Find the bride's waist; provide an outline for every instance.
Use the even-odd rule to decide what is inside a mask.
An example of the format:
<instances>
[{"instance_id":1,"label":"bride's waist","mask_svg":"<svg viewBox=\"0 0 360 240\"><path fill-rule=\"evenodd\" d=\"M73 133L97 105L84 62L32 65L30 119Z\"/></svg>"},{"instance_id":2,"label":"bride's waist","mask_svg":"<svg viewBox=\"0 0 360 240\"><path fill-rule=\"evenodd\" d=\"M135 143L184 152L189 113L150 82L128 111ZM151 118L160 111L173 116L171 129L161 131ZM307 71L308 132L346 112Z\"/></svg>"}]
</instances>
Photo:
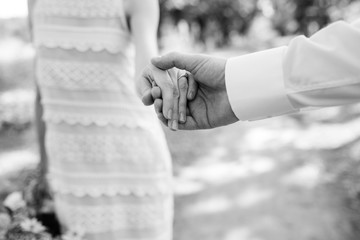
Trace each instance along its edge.
<instances>
[{"instance_id":1,"label":"bride's waist","mask_svg":"<svg viewBox=\"0 0 360 240\"><path fill-rule=\"evenodd\" d=\"M44 108L44 120L49 123L62 123L88 125L94 124L97 125L107 125L109 124L117 126L124 125L133 125L133 123L140 123L145 126L148 123L157 121L155 114L150 107L146 107L142 104L140 99L132 93L110 92L88 92L82 91L76 92L74 91L65 93L60 91L48 89L42 89L42 104Z\"/></svg>"},{"instance_id":2,"label":"bride's waist","mask_svg":"<svg viewBox=\"0 0 360 240\"><path fill-rule=\"evenodd\" d=\"M125 102L129 104L138 105L142 105L140 99L136 95L135 91L126 89L119 91L114 91L92 90L66 90L62 89L45 87L41 87L40 90L43 102L54 102L66 104L73 102L79 102L92 104L93 103L118 103Z\"/></svg>"},{"instance_id":3,"label":"bride's waist","mask_svg":"<svg viewBox=\"0 0 360 240\"><path fill-rule=\"evenodd\" d=\"M80 125L85 126L95 125L101 127L110 125L118 127L122 126L133 127L143 127L145 128L154 124L157 120L155 114L148 108L142 107L142 108L131 106L113 107L109 106L103 107L93 106L89 107L67 106L44 105L44 110L43 119L48 124Z\"/></svg>"},{"instance_id":4,"label":"bride's waist","mask_svg":"<svg viewBox=\"0 0 360 240\"><path fill-rule=\"evenodd\" d=\"M140 99L132 92L115 92L93 91L60 91L57 89L41 88L42 103L45 108L53 108L60 109L64 108L75 109L89 109L89 111L96 111L96 109L101 109L105 111L107 110L112 112L115 111L122 111L126 110L139 111L144 111L147 109L142 103Z\"/></svg>"}]
</instances>

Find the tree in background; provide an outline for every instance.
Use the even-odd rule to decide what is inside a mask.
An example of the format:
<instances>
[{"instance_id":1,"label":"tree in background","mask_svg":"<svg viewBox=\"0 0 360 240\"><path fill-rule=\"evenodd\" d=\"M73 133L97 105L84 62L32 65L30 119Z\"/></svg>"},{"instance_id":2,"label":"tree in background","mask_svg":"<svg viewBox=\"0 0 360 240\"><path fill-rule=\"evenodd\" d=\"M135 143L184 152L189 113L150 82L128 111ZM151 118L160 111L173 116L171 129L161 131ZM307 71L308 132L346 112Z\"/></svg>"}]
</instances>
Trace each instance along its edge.
<instances>
[{"instance_id":1,"label":"tree in background","mask_svg":"<svg viewBox=\"0 0 360 240\"><path fill-rule=\"evenodd\" d=\"M204 45L210 40L214 41L217 47L223 47L231 44L231 37L233 34L246 35L254 20L264 4L271 8L271 16L267 16L273 27L281 36L300 34L310 35L327 25L332 21L342 19L344 11L349 4L359 0L160 0L161 14L161 25L170 23L176 26L182 21L186 22L190 29L190 33L193 37L195 41Z\"/></svg>"},{"instance_id":2,"label":"tree in background","mask_svg":"<svg viewBox=\"0 0 360 240\"><path fill-rule=\"evenodd\" d=\"M308 37L331 22L337 20L342 19L343 11L350 3L358 1L356 0L282 0L271 0L274 11L274 13L271 19L274 29L276 29L281 36L292 34L304 34Z\"/></svg>"},{"instance_id":3,"label":"tree in background","mask_svg":"<svg viewBox=\"0 0 360 240\"><path fill-rule=\"evenodd\" d=\"M161 23L163 23L170 20L176 26L180 21L184 21L189 25L191 33L192 33L196 41L205 44L208 39L214 39L217 47L222 47L230 44L231 34L234 33L245 35L258 11L257 4L258 0L175 0L161 0L160 4L162 12Z\"/></svg>"}]
</instances>

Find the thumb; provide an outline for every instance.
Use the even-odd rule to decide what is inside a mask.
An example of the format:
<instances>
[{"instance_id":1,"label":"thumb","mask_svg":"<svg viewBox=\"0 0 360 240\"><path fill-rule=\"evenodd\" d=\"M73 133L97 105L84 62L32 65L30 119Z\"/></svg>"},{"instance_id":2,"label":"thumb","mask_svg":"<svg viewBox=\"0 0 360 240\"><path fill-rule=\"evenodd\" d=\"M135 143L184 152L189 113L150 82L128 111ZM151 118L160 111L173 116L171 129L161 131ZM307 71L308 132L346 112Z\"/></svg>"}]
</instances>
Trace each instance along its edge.
<instances>
[{"instance_id":1,"label":"thumb","mask_svg":"<svg viewBox=\"0 0 360 240\"><path fill-rule=\"evenodd\" d=\"M203 61L205 57L201 55L190 54L186 54L177 52L172 52L160 57L156 57L151 60L151 63L158 68L163 69L161 70L166 70L170 69L174 67L191 72Z\"/></svg>"},{"instance_id":2,"label":"thumb","mask_svg":"<svg viewBox=\"0 0 360 240\"><path fill-rule=\"evenodd\" d=\"M152 105L154 100L153 99L151 93L152 85L153 77L151 69L148 67L146 67L143 71L141 75L138 78L137 76L136 87L137 93L139 97L142 101L144 105L149 106L147 105Z\"/></svg>"}]
</instances>

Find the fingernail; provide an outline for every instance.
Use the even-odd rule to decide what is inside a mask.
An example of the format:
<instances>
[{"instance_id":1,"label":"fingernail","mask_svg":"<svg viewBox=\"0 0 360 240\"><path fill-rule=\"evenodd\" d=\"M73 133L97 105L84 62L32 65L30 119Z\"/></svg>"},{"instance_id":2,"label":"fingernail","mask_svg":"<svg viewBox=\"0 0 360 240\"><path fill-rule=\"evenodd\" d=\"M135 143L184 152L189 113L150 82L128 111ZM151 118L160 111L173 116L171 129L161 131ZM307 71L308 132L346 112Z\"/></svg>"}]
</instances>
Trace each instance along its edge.
<instances>
[{"instance_id":1,"label":"fingernail","mask_svg":"<svg viewBox=\"0 0 360 240\"><path fill-rule=\"evenodd\" d=\"M190 93L189 91L188 98L192 99L194 95L195 94L191 91Z\"/></svg>"},{"instance_id":2,"label":"fingernail","mask_svg":"<svg viewBox=\"0 0 360 240\"><path fill-rule=\"evenodd\" d=\"M186 122L186 118L184 113L180 113L180 120L182 123Z\"/></svg>"},{"instance_id":3,"label":"fingernail","mask_svg":"<svg viewBox=\"0 0 360 240\"><path fill-rule=\"evenodd\" d=\"M172 129L174 130L178 130L178 124L177 120L174 120L172 124Z\"/></svg>"},{"instance_id":4,"label":"fingernail","mask_svg":"<svg viewBox=\"0 0 360 240\"><path fill-rule=\"evenodd\" d=\"M168 119L172 119L172 110L171 108L168 112L168 117L167 115Z\"/></svg>"}]
</instances>

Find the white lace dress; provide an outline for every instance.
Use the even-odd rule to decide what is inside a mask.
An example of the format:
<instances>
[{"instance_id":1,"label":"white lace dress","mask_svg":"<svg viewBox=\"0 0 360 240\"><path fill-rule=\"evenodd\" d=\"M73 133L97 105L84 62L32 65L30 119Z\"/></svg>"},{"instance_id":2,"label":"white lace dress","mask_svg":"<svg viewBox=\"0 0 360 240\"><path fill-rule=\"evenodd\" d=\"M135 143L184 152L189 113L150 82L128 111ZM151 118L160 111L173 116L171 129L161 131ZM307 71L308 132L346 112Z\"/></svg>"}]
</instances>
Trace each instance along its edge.
<instances>
[{"instance_id":1,"label":"white lace dress","mask_svg":"<svg viewBox=\"0 0 360 240\"><path fill-rule=\"evenodd\" d=\"M49 180L55 195L55 205L58 216L64 230L83 229L86 233L85 238L89 240L96 239L102 240L123 239L170 240L172 235L172 202L171 161L162 130L151 108L145 108L135 94L132 70L133 64L131 37L126 27L122 0L37 0L33 13L34 31L34 40L37 50L37 81L41 93L46 125L46 147L49 160Z\"/></svg>"}]
</instances>

